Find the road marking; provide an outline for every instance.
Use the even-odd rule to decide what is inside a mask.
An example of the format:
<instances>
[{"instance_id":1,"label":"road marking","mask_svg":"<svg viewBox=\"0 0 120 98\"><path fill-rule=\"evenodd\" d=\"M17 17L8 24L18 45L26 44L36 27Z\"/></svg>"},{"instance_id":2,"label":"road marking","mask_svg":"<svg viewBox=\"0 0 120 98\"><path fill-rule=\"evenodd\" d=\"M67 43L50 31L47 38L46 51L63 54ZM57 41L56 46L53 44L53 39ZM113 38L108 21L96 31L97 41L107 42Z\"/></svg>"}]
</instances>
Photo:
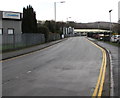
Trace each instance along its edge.
<instances>
[{"instance_id":1,"label":"road marking","mask_svg":"<svg viewBox=\"0 0 120 98\"><path fill-rule=\"evenodd\" d=\"M101 84L98 94L98 96L101 96L102 94L103 87L105 78L106 68L106 53L104 52L105 57L104 60L105 58L104 63L103 73L102 77Z\"/></svg>"},{"instance_id":2,"label":"road marking","mask_svg":"<svg viewBox=\"0 0 120 98\"><path fill-rule=\"evenodd\" d=\"M104 65L104 54L103 56L102 63L99 76L98 79L98 83L97 81L96 87L94 91L93 96L96 96L99 88L100 80L102 76L102 73Z\"/></svg>"},{"instance_id":3,"label":"road marking","mask_svg":"<svg viewBox=\"0 0 120 98\"><path fill-rule=\"evenodd\" d=\"M105 79L106 68L107 62L106 55L106 51L101 47L91 41L87 39L89 42L90 42L102 51L103 56L102 61L102 65L101 66L99 75L97 83L95 89L93 93L92 98L101 97L102 95L103 87Z\"/></svg>"},{"instance_id":4,"label":"road marking","mask_svg":"<svg viewBox=\"0 0 120 98\"><path fill-rule=\"evenodd\" d=\"M102 63L100 70L100 72L96 86L92 96L94 98L97 96L101 97L102 96L102 92L105 78L106 68L106 51L102 48L91 41L87 39L87 40L101 50L103 54ZM54 45L50 45L50 46L45 47L39 50L35 51L25 54L19 56L4 60L1 60L0 62L3 62L13 60L24 56L29 55L42 50L50 47ZM28 73L29 73L29 72L28 71Z\"/></svg>"}]
</instances>

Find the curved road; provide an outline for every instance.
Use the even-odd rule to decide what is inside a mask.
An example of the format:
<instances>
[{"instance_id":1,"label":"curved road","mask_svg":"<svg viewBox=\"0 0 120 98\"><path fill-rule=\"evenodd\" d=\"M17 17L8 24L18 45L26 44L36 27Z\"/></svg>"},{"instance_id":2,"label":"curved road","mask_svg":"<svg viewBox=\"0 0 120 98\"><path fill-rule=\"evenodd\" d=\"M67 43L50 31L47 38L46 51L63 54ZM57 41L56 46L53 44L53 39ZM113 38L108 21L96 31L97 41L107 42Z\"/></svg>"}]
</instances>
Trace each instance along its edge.
<instances>
[{"instance_id":1,"label":"curved road","mask_svg":"<svg viewBox=\"0 0 120 98\"><path fill-rule=\"evenodd\" d=\"M86 38L82 37L73 37L58 44L54 45L42 50L35 52L31 54L12 59L7 61L3 62L3 96L92 96L94 89L96 85L99 74L100 66L101 68L102 58L102 54L101 50L89 42Z\"/></svg>"}]
</instances>

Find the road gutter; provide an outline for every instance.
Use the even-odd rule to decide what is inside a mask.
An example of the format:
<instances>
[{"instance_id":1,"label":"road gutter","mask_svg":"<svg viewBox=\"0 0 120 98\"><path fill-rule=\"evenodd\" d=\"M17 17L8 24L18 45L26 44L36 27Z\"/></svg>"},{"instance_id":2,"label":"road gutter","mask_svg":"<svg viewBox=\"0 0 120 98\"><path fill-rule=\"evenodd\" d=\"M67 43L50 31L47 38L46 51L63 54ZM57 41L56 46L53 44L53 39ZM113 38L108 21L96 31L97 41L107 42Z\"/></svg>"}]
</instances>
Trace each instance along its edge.
<instances>
[{"instance_id":1,"label":"road gutter","mask_svg":"<svg viewBox=\"0 0 120 98\"><path fill-rule=\"evenodd\" d=\"M113 74L113 65L112 67L113 63L112 65L113 61L112 63L112 57L111 52L107 49L106 49L108 53L110 60L110 96L114 96L114 87Z\"/></svg>"},{"instance_id":2,"label":"road gutter","mask_svg":"<svg viewBox=\"0 0 120 98\"><path fill-rule=\"evenodd\" d=\"M102 95L103 87L105 80L105 76L107 63L107 59L105 58L107 58L106 54L106 50L100 46L91 41L87 39L88 41L101 50L103 54L102 63L100 70L99 76L97 82L95 89L93 93L92 98L101 97Z\"/></svg>"},{"instance_id":3,"label":"road gutter","mask_svg":"<svg viewBox=\"0 0 120 98\"><path fill-rule=\"evenodd\" d=\"M105 48L105 49L107 52L109 59L109 66L110 68L109 69L110 73L109 71L110 77L110 85L109 90L110 88L110 92L109 96L112 96L110 97L115 96L114 89L115 86L114 85L113 72L113 64L111 51L109 49ZM90 40L91 42L91 40L94 42L95 41L96 44L98 42L94 39L95 40L92 40L92 37L91 39L87 39ZM102 47L102 46L101 45L101 47Z\"/></svg>"}]
</instances>

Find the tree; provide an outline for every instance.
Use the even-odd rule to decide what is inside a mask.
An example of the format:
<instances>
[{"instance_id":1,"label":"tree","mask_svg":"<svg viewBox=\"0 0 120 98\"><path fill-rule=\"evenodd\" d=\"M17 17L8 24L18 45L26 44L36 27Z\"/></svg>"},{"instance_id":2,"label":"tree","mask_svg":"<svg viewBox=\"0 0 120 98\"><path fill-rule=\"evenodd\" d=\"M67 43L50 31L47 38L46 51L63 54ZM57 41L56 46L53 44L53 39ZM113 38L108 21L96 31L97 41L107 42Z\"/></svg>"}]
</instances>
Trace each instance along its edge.
<instances>
[{"instance_id":1,"label":"tree","mask_svg":"<svg viewBox=\"0 0 120 98\"><path fill-rule=\"evenodd\" d=\"M48 42L49 34L49 30L46 26L40 25L38 25L38 33L40 33L44 34L45 38L45 42Z\"/></svg>"},{"instance_id":2,"label":"tree","mask_svg":"<svg viewBox=\"0 0 120 98\"><path fill-rule=\"evenodd\" d=\"M118 33L120 34L120 24L116 24L113 28L113 32Z\"/></svg>"},{"instance_id":3,"label":"tree","mask_svg":"<svg viewBox=\"0 0 120 98\"><path fill-rule=\"evenodd\" d=\"M66 27L67 27L65 22L56 22L56 32L60 34L61 38L63 33L63 28Z\"/></svg>"},{"instance_id":4,"label":"tree","mask_svg":"<svg viewBox=\"0 0 120 98\"><path fill-rule=\"evenodd\" d=\"M23 10L23 14L22 25L22 32L25 33L37 33L37 25L36 14L33 8L31 8L33 7L29 5L29 7L28 5L26 9L24 6Z\"/></svg>"},{"instance_id":5,"label":"tree","mask_svg":"<svg viewBox=\"0 0 120 98\"><path fill-rule=\"evenodd\" d=\"M53 21L45 21L45 26L47 26L50 32L55 33L56 32L55 27L55 21L51 20Z\"/></svg>"}]
</instances>

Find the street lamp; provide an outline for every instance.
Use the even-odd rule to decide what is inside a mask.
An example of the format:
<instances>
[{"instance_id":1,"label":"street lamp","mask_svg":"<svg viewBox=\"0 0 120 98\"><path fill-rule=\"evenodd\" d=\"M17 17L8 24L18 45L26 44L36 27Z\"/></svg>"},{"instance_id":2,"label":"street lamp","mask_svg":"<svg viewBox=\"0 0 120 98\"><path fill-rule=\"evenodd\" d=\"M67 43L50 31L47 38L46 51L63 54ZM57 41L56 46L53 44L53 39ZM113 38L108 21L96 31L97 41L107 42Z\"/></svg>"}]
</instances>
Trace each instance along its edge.
<instances>
[{"instance_id":1,"label":"street lamp","mask_svg":"<svg viewBox=\"0 0 120 98\"><path fill-rule=\"evenodd\" d=\"M68 19L72 17L67 17L67 22L68 24Z\"/></svg>"},{"instance_id":2,"label":"street lamp","mask_svg":"<svg viewBox=\"0 0 120 98\"><path fill-rule=\"evenodd\" d=\"M110 38L111 36L111 32L112 28L111 19L111 14L112 10L109 10L110 20Z\"/></svg>"},{"instance_id":3,"label":"street lamp","mask_svg":"<svg viewBox=\"0 0 120 98\"><path fill-rule=\"evenodd\" d=\"M70 29L69 27L68 20L68 19L72 17L67 17L66 19L67 19L66 23L67 25L67 29L66 27L67 31L66 29L66 34L68 34Z\"/></svg>"},{"instance_id":4,"label":"street lamp","mask_svg":"<svg viewBox=\"0 0 120 98\"><path fill-rule=\"evenodd\" d=\"M59 2L54 2L54 11L55 21L56 23L56 4L59 3L65 3L65 1L61 1Z\"/></svg>"},{"instance_id":5,"label":"street lamp","mask_svg":"<svg viewBox=\"0 0 120 98\"><path fill-rule=\"evenodd\" d=\"M98 22L98 29L100 29L100 24L99 23L101 22Z\"/></svg>"}]
</instances>

